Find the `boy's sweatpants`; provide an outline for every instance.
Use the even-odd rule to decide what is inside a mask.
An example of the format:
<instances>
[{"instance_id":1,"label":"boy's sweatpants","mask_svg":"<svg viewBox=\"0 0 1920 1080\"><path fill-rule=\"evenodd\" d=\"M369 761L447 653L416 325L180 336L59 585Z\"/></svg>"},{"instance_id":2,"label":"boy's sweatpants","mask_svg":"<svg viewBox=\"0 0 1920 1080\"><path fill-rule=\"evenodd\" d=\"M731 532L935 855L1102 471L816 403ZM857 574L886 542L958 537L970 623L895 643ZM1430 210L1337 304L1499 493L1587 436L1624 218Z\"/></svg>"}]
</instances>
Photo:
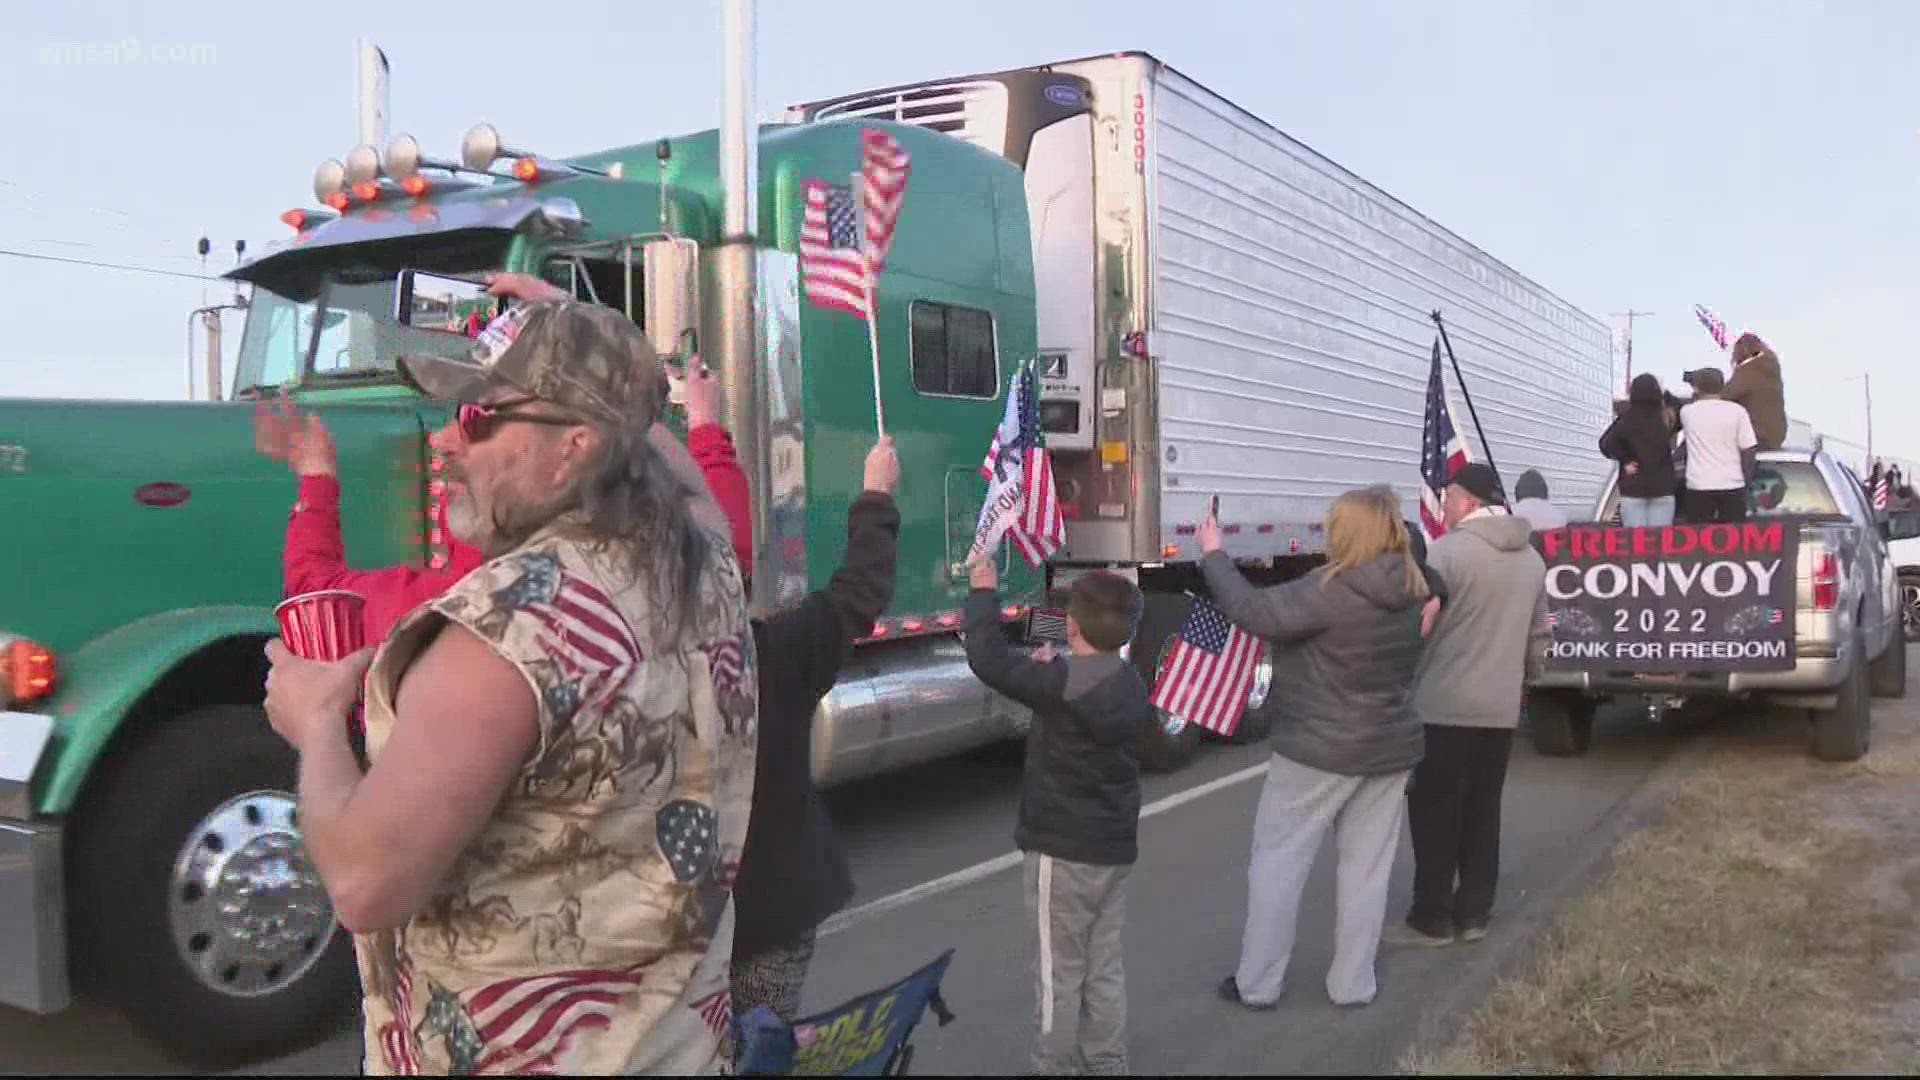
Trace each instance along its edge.
<instances>
[{"instance_id":1,"label":"boy's sweatpants","mask_svg":"<svg viewBox=\"0 0 1920 1080\"><path fill-rule=\"evenodd\" d=\"M1043 1075L1082 1072L1094 1075L1120 1075L1127 1072L1126 993L1123 960L1124 884L1132 867L1088 865L1028 852L1024 860L1026 904L1034 939L1038 1029L1033 1050L1032 1070Z\"/></svg>"}]
</instances>

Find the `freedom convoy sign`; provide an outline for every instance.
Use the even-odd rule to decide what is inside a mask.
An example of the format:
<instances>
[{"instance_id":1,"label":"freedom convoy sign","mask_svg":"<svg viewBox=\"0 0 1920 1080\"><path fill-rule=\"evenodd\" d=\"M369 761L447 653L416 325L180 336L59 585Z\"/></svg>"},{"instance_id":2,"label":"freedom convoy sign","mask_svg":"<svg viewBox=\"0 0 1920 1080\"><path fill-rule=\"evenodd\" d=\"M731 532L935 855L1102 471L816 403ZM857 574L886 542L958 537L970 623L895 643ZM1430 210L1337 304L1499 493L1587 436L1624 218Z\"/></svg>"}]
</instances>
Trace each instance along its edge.
<instances>
[{"instance_id":1,"label":"freedom convoy sign","mask_svg":"<svg viewBox=\"0 0 1920 1080\"><path fill-rule=\"evenodd\" d=\"M1654 673L1785 670L1794 667L1799 521L1785 517L1739 523L1634 528L1579 525L1538 533L1533 537L1545 560L1548 619L1554 636L1549 669Z\"/></svg>"}]
</instances>

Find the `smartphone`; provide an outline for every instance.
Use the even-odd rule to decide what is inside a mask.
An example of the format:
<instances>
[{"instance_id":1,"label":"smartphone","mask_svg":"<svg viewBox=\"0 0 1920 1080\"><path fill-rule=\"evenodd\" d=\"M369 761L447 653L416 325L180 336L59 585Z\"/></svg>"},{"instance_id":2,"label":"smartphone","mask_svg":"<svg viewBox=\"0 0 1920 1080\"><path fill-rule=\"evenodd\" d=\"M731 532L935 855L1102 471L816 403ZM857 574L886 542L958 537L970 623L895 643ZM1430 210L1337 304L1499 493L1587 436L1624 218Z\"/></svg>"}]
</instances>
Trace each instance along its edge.
<instances>
[{"instance_id":1,"label":"smartphone","mask_svg":"<svg viewBox=\"0 0 1920 1080\"><path fill-rule=\"evenodd\" d=\"M1217 522L1219 521L1219 497L1217 494L1211 497L1209 515L1211 519Z\"/></svg>"}]
</instances>

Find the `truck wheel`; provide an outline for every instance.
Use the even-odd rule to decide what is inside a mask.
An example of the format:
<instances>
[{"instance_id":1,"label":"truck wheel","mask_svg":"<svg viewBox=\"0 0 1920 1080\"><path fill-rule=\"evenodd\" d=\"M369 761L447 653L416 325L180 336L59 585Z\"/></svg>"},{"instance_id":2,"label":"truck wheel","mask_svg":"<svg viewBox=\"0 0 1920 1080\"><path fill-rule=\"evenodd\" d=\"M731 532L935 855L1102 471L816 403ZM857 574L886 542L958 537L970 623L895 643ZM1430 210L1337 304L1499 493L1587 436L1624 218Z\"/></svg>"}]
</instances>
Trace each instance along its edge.
<instances>
[{"instance_id":1,"label":"truck wheel","mask_svg":"<svg viewBox=\"0 0 1920 1080\"><path fill-rule=\"evenodd\" d=\"M141 1030L184 1059L210 1068L302 1048L336 1031L357 999L358 983L350 935L338 929L328 895L296 832L295 754L269 727L259 707L219 705L149 725L102 760L69 836L71 928L76 977L83 989L121 1008Z\"/></svg>"},{"instance_id":2,"label":"truck wheel","mask_svg":"<svg viewBox=\"0 0 1920 1080\"><path fill-rule=\"evenodd\" d=\"M1264 652L1257 668L1248 704L1234 733L1222 740L1232 745L1250 745L1265 741L1271 734L1274 717L1271 707L1276 699L1272 692L1272 665L1270 652Z\"/></svg>"},{"instance_id":3,"label":"truck wheel","mask_svg":"<svg viewBox=\"0 0 1920 1080\"><path fill-rule=\"evenodd\" d=\"M1873 697L1895 699L1904 697L1907 671L1906 641L1903 635L1890 638L1887 647L1879 658L1873 661L1870 671L1871 691Z\"/></svg>"},{"instance_id":4,"label":"truck wheel","mask_svg":"<svg viewBox=\"0 0 1920 1080\"><path fill-rule=\"evenodd\" d=\"M1904 639L1909 642L1920 642L1920 571L1902 571L1898 578Z\"/></svg>"},{"instance_id":5,"label":"truck wheel","mask_svg":"<svg viewBox=\"0 0 1920 1080\"><path fill-rule=\"evenodd\" d=\"M1150 687L1170 648L1170 643L1186 617L1191 601L1183 594L1148 593L1144 598L1144 609L1134 641L1130 644L1128 658ZM1172 717L1155 708L1155 722L1150 726L1140 752L1140 764L1145 771L1160 773L1173 772L1185 766L1197 752L1204 733L1202 729Z\"/></svg>"},{"instance_id":6,"label":"truck wheel","mask_svg":"<svg viewBox=\"0 0 1920 1080\"><path fill-rule=\"evenodd\" d=\"M1867 667L1865 663L1865 635L1856 635L1853 665L1839 689L1837 708L1812 712L1812 748L1816 757L1823 761L1844 762L1857 760L1869 750L1871 737L1871 705Z\"/></svg>"},{"instance_id":7,"label":"truck wheel","mask_svg":"<svg viewBox=\"0 0 1920 1080\"><path fill-rule=\"evenodd\" d=\"M1545 756L1578 756L1590 750L1593 724L1597 707L1592 701L1572 696L1536 693L1529 695L1527 706L1527 720L1532 743L1537 752Z\"/></svg>"}]
</instances>

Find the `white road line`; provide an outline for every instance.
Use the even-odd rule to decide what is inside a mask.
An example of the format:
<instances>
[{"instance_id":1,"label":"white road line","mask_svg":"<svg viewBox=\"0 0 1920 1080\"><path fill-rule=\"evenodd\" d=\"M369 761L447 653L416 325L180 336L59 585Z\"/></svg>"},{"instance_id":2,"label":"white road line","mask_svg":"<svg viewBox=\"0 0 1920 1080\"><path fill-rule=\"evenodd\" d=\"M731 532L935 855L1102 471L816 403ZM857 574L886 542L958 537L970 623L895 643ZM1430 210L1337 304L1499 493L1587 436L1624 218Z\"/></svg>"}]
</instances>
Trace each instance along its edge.
<instances>
[{"instance_id":1,"label":"white road line","mask_svg":"<svg viewBox=\"0 0 1920 1080\"><path fill-rule=\"evenodd\" d=\"M954 890L1021 865L1023 853L1014 851L875 900L832 916L819 927L816 937L824 938L844 931L859 923L916 902ZM1143 820L1243 782L1266 774L1269 766L1264 762L1165 797L1143 807L1140 815Z\"/></svg>"}]
</instances>

